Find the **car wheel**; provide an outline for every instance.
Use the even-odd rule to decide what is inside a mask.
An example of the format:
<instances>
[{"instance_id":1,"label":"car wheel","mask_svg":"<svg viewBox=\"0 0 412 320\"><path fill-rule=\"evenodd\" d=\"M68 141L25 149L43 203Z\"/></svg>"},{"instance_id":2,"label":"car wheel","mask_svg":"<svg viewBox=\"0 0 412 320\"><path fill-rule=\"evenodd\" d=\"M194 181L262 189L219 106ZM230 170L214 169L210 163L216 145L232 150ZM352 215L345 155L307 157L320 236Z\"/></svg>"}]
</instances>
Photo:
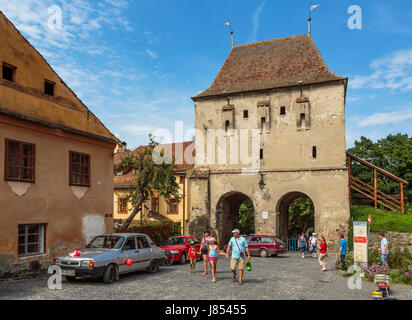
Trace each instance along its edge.
<instances>
[{"instance_id":1,"label":"car wheel","mask_svg":"<svg viewBox=\"0 0 412 320\"><path fill-rule=\"evenodd\" d=\"M115 277L115 269L113 265L112 264L108 266L107 266L104 272L103 278L103 282L107 284L109 284L113 282Z\"/></svg>"},{"instance_id":2,"label":"car wheel","mask_svg":"<svg viewBox=\"0 0 412 320\"><path fill-rule=\"evenodd\" d=\"M260 256L265 258L266 257L268 256L268 251L265 249L261 249L259 252L259 254Z\"/></svg>"},{"instance_id":3,"label":"car wheel","mask_svg":"<svg viewBox=\"0 0 412 320\"><path fill-rule=\"evenodd\" d=\"M76 280L76 277L74 276L65 276L65 277L67 281L72 282Z\"/></svg>"},{"instance_id":4,"label":"car wheel","mask_svg":"<svg viewBox=\"0 0 412 320\"><path fill-rule=\"evenodd\" d=\"M183 252L180 257L179 263L182 265L186 264L186 256L185 252Z\"/></svg>"},{"instance_id":5,"label":"car wheel","mask_svg":"<svg viewBox=\"0 0 412 320\"><path fill-rule=\"evenodd\" d=\"M155 259L156 260L152 260L149 266L147 271L149 272L147 273L153 274L158 272L159 270L159 262Z\"/></svg>"}]
</instances>

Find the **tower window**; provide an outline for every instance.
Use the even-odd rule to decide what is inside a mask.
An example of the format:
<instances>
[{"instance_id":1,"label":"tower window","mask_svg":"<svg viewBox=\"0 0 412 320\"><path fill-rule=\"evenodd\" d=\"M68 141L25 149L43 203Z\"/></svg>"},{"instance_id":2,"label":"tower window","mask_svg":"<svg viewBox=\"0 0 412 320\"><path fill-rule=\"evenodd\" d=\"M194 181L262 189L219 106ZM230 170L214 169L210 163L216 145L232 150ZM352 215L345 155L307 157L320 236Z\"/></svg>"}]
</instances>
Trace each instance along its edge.
<instances>
[{"instance_id":1,"label":"tower window","mask_svg":"<svg viewBox=\"0 0 412 320\"><path fill-rule=\"evenodd\" d=\"M50 96L54 96L54 89L55 83L47 80L45 80L44 85L44 92L45 94Z\"/></svg>"},{"instance_id":2,"label":"tower window","mask_svg":"<svg viewBox=\"0 0 412 320\"><path fill-rule=\"evenodd\" d=\"M312 157L315 158L317 157L317 150L316 146L313 146L312 149Z\"/></svg>"},{"instance_id":3,"label":"tower window","mask_svg":"<svg viewBox=\"0 0 412 320\"><path fill-rule=\"evenodd\" d=\"M243 118L248 118L248 110L243 110Z\"/></svg>"},{"instance_id":4,"label":"tower window","mask_svg":"<svg viewBox=\"0 0 412 320\"><path fill-rule=\"evenodd\" d=\"M15 75L16 67L13 66L3 62L2 71L2 78L9 81L14 81L15 79Z\"/></svg>"},{"instance_id":5,"label":"tower window","mask_svg":"<svg viewBox=\"0 0 412 320\"><path fill-rule=\"evenodd\" d=\"M228 131L230 125L230 121L228 120L226 120L225 123L225 130Z\"/></svg>"},{"instance_id":6,"label":"tower window","mask_svg":"<svg viewBox=\"0 0 412 320\"><path fill-rule=\"evenodd\" d=\"M260 149L260 159L263 159L263 149Z\"/></svg>"},{"instance_id":7,"label":"tower window","mask_svg":"<svg viewBox=\"0 0 412 320\"><path fill-rule=\"evenodd\" d=\"M285 106L281 106L280 109L280 115L285 115L286 114L286 110Z\"/></svg>"},{"instance_id":8,"label":"tower window","mask_svg":"<svg viewBox=\"0 0 412 320\"><path fill-rule=\"evenodd\" d=\"M263 130L264 127L266 122L266 118L264 117L262 117L261 120L261 129Z\"/></svg>"}]
</instances>

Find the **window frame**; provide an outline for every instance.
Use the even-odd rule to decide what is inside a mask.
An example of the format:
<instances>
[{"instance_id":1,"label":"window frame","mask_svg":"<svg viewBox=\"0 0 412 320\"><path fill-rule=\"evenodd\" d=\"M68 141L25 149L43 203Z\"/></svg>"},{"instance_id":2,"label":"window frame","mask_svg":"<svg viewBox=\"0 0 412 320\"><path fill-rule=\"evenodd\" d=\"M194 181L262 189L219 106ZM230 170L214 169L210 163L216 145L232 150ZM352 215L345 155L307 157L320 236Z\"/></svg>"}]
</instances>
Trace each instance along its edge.
<instances>
[{"instance_id":1,"label":"window frame","mask_svg":"<svg viewBox=\"0 0 412 320\"><path fill-rule=\"evenodd\" d=\"M151 210L153 214L154 215L159 214L160 208L160 206L159 197L152 197L151 200ZM155 211L155 203L157 203L157 211Z\"/></svg>"},{"instance_id":2,"label":"window frame","mask_svg":"<svg viewBox=\"0 0 412 320\"><path fill-rule=\"evenodd\" d=\"M118 214L127 214L128 212L128 203L127 198L123 197L118 197L118 201L117 210ZM122 211L120 210L121 208L122 201L125 201L124 206L125 211ZM123 209L123 204L122 207Z\"/></svg>"},{"instance_id":3,"label":"window frame","mask_svg":"<svg viewBox=\"0 0 412 320\"><path fill-rule=\"evenodd\" d=\"M2 78L0 79L12 82L16 82L16 73L17 67L10 64L4 61L3 60L2 67ZM8 68L12 70L12 80L11 80L4 78L4 67Z\"/></svg>"},{"instance_id":4,"label":"window frame","mask_svg":"<svg viewBox=\"0 0 412 320\"><path fill-rule=\"evenodd\" d=\"M35 177L36 155L36 144L32 143L10 139L5 138L5 149L4 172L4 180L7 181L25 182L30 183L35 183ZM9 163L8 159L9 153L9 144L10 142L19 144L18 158L18 162L19 178L8 178L9 168ZM24 163L23 148L25 145L33 147L33 154L32 159L33 163L32 167L24 167ZM23 179L23 169L32 169L32 179Z\"/></svg>"},{"instance_id":5,"label":"window frame","mask_svg":"<svg viewBox=\"0 0 412 320\"><path fill-rule=\"evenodd\" d=\"M44 254L47 252L46 247L46 239L47 223L34 223L30 224L18 224L17 235L17 253L19 258L26 257L35 256ZM28 228L30 226L40 226L41 228L39 234L40 238L38 242L39 246L39 250L38 252L28 253ZM19 227L23 227L24 225L25 229L25 235L24 233L25 241L24 245L25 247L25 253L20 255L19 250L20 244L19 239L20 235L19 234Z\"/></svg>"},{"instance_id":6,"label":"window frame","mask_svg":"<svg viewBox=\"0 0 412 320\"><path fill-rule=\"evenodd\" d=\"M44 82L44 94L48 96L53 96L51 97L55 96L55 82L45 79ZM46 90L46 85L51 85L52 87L52 94L47 93Z\"/></svg>"},{"instance_id":7,"label":"window frame","mask_svg":"<svg viewBox=\"0 0 412 320\"><path fill-rule=\"evenodd\" d=\"M167 205L167 214L173 214L178 215L179 213L179 204L178 206L179 202L176 199L172 198L168 200ZM175 206L176 204L176 212L172 212L169 210L171 205L173 204L169 203L170 202L172 202L173 202Z\"/></svg>"},{"instance_id":8,"label":"window frame","mask_svg":"<svg viewBox=\"0 0 412 320\"><path fill-rule=\"evenodd\" d=\"M78 152L76 151L69 151L69 185L71 186L90 187L91 183L91 158L90 154ZM81 156L88 156L88 183L83 184L81 183L77 184L72 182L72 158L73 154L77 154ZM82 176L81 172L82 164L80 159L80 177Z\"/></svg>"}]
</instances>

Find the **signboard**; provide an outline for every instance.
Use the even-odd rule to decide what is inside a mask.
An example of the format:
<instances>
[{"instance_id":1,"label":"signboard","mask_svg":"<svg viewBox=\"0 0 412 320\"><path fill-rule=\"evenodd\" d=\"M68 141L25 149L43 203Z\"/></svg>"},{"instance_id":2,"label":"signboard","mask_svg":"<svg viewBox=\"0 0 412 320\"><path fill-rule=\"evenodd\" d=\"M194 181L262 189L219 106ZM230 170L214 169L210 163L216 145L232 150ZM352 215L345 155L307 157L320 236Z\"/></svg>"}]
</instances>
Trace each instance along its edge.
<instances>
[{"instance_id":1,"label":"signboard","mask_svg":"<svg viewBox=\"0 0 412 320\"><path fill-rule=\"evenodd\" d=\"M262 211L262 219L268 219L268 211Z\"/></svg>"},{"instance_id":2,"label":"signboard","mask_svg":"<svg viewBox=\"0 0 412 320\"><path fill-rule=\"evenodd\" d=\"M367 263L368 259L368 223L365 221L353 221L353 234L354 256L354 262L357 263L363 264Z\"/></svg>"},{"instance_id":3,"label":"signboard","mask_svg":"<svg viewBox=\"0 0 412 320\"><path fill-rule=\"evenodd\" d=\"M368 218L368 225L372 224L371 223L371 215L369 215Z\"/></svg>"}]
</instances>

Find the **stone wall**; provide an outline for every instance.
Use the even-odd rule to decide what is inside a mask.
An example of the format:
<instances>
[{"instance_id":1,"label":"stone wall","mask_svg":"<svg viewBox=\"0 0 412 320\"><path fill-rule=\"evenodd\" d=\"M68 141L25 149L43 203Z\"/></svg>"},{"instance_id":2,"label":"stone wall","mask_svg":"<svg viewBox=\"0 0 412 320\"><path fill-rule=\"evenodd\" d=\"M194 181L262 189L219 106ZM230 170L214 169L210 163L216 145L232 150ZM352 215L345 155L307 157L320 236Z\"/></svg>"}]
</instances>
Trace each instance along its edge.
<instances>
[{"instance_id":1,"label":"stone wall","mask_svg":"<svg viewBox=\"0 0 412 320\"><path fill-rule=\"evenodd\" d=\"M390 232L385 232L385 236L389 242L390 251L393 252L393 249L398 248L408 248L411 252L412 250L412 233L404 233L394 232L388 231ZM371 232L369 236L369 247L372 248L379 248L381 240L379 238L379 233Z\"/></svg>"}]
</instances>

